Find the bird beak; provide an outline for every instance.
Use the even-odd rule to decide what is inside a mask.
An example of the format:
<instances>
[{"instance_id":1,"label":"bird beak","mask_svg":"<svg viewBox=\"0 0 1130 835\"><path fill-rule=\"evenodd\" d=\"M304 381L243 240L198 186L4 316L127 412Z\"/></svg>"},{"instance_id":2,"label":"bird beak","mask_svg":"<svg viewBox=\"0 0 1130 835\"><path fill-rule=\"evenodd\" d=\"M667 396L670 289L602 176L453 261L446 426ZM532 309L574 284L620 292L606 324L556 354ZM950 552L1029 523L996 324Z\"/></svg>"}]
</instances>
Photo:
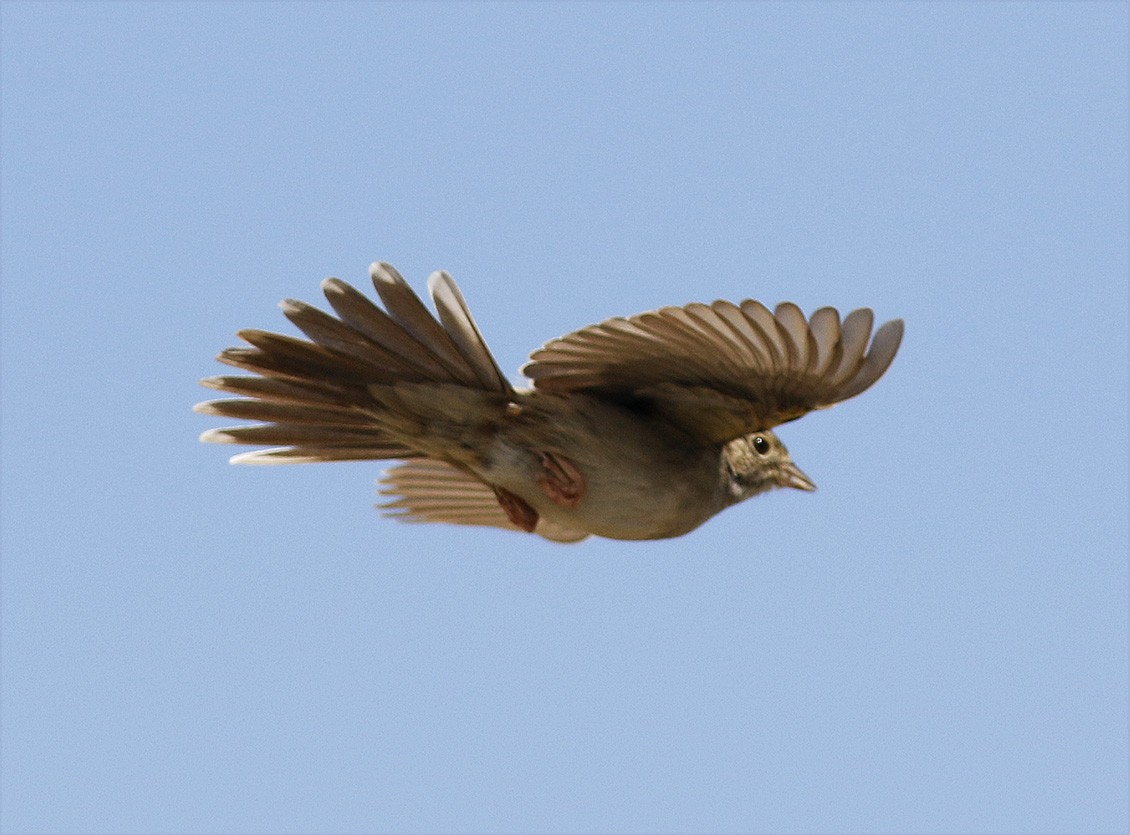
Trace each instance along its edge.
<instances>
[{"instance_id":1,"label":"bird beak","mask_svg":"<svg viewBox=\"0 0 1130 835\"><path fill-rule=\"evenodd\" d=\"M814 491L817 489L815 483L807 476L792 462L788 462L779 468L776 479L779 486L784 487L788 487L808 491Z\"/></svg>"}]
</instances>

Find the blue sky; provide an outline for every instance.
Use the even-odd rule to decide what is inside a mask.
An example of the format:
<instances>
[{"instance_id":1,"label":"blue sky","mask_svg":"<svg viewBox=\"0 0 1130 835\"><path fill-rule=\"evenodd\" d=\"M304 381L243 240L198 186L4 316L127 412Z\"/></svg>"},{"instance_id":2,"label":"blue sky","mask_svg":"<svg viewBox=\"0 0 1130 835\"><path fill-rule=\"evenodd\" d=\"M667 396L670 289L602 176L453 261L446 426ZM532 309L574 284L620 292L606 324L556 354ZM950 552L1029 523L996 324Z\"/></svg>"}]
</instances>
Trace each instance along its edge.
<instances>
[{"instance_id":1,"label":"blue sky","mask_svg":"<svg viewBox=\"0 0 1130 835\"><path fill-rule=\"evenodd\" d=\"M694 831L1115 831L1127 829L1128 9L1125 3L450 4L5 4L2 14L3 613L2 826L5 832ZM591 541L569 548L502 531L398 525L371 510L379 464L229 468L230 448L200 446L196 435L220 422L190 412L240 327L290 330L274 304L286 296L315 301L328 274L364 285L370 260L393 262L418 287L438 267L455 274L503 368L512 373L546 339L608 316L714 298L858 307L907 320L904 346L888 375L862 397L783 428L780 434L819 492L779 491L729 510L686 538L643 544Z\"/></svg>"}]
</instances>

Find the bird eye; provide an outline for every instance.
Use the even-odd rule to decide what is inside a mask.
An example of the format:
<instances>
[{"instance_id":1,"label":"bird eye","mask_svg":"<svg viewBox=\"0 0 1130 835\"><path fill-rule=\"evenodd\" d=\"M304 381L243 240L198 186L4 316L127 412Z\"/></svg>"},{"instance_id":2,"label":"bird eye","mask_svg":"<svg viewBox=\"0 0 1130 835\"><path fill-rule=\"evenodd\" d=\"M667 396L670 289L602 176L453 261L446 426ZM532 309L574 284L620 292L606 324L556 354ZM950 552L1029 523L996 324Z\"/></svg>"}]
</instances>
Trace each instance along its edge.
<instances>
[{"instance_id":1,"label":"bird eye","mask_svg":"<svg viewBox=\"0 0 1130 835\"><path fill-rule=\"evenodd\" d=\"M765 455L770 451L770 443L762 436L756 436L753 440L753 445L758 454Z\"/></svg>"}]
</instances>

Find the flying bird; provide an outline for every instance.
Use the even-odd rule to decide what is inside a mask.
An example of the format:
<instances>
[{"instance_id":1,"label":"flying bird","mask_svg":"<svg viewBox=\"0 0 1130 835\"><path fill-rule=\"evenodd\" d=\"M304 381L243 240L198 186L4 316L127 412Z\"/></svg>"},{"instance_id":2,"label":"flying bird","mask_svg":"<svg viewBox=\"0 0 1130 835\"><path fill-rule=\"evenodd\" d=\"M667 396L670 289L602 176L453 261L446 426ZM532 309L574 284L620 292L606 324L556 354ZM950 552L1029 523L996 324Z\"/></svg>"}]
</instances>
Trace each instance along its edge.
<instances>
[{"instance_id":1,"label":"flying bird","mask_svg":"<svg viewBox=\"0 0 1130 835\"><path fill-rule=\"evenodd\" d=\"M606 320L552 340L534 352L522 371L533 387L515 388L499 368L452 277L440 270L427 283L437 314L433 316L396 270L379 262L369 269L382 308L338 278L327 278L321 287L336 316L291 298L279 306L309 340L253 329L237 332L248 347L228 347L216 359L254 375L208 377L201 385L240 396L199 403L196 412L259 422L204 432L201 441L274 446L233 456L232 463L262 464L356 460L401 460L381 478L386 512L403 521L489 526L525 531L559 542L574 542L591 535L623 540L663 539L686 534L729 506L777 487L815 490L813 482L798 468L771 428L853 397L873 385L889 367L903 338L903 321L892 319L872 334L873 313L864 307L842 318L830 306L817 309L808 319L789 301L771 311L757 301L697 303Z\"/></svg>"}]
</instances>

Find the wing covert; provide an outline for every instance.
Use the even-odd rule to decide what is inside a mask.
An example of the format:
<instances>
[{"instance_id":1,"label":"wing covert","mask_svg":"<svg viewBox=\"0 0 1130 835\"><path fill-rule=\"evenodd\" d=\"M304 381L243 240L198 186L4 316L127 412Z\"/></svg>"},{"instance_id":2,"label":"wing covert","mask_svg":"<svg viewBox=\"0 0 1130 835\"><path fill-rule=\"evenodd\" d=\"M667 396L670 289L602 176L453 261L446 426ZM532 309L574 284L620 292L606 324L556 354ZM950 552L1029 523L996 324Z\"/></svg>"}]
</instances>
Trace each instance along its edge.
<instances>
[{"instance_id":1,"label":"wing covert","mask_svg":"<svg viewBox=\"0 0 1130 835\"><path fill-rule=\"evenodd\" d=\"M539 391L587 391L597 395L650 401L654 408L695 436L719 443L785 423L815 409L826 408L861 393L877 381L893 361L903 334L903 320L888 321L871 337L874 316L869 308L854 310L841 320L835 308L818 308L808 320L796 305L784 301L772 311L754 300L746 300L738 304L720 300L709 305L696 303L607 320L551 341L533 353L523 372Z\"/></svg>"}]
</instances>

